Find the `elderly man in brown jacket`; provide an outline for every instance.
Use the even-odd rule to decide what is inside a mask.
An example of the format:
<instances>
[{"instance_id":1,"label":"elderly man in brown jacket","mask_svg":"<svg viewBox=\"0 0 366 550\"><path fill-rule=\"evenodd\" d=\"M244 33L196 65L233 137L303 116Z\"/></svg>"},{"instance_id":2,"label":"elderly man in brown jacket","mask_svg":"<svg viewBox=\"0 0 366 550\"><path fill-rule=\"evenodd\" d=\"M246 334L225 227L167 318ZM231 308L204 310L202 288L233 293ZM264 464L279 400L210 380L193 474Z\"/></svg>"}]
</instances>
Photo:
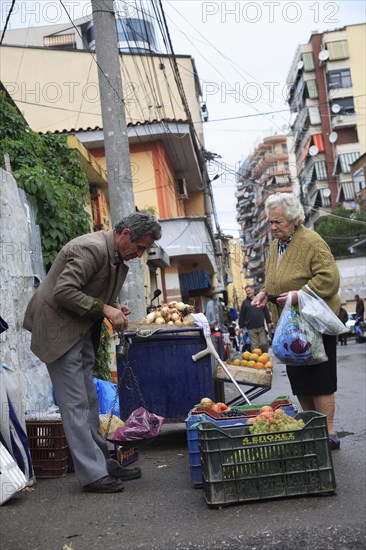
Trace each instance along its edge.
<instances>
[{"instance_id":1,"label":"elderly man in brown jacket","mask_svg":"<svg viewBox=\"0 0 366 550\"><path fill-rule=\"evenodd\" d=\"M77 237L63 247L46 277L31 299L25 314L24 327L32 333L31 350L46 364L53 384L77 478L86 491L112 493L124 490L123 480L132 479L142 476L139 468L126 469L110 458L106 443L99 431L99 404L92 376L95 359L95 353L99 340L103 317L109 318L116 330L122 330L128 326L127 316L130 312L129 307L118 304L118 296L127 275L128 269L124 262L139 257L157 240L161 238L161 228L156 218L148 212L135 212L116 224L114 231L103 231Z\"/></svg>"}]
</instances>

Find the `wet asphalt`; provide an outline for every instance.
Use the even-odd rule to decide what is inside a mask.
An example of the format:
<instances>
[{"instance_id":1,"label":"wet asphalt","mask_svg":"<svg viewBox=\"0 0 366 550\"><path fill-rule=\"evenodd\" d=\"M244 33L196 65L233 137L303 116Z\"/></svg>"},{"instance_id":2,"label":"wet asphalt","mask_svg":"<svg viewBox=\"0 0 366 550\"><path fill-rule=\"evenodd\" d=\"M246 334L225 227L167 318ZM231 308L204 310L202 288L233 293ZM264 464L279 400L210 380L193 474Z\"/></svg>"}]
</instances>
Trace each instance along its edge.
<instances>
[{"instance_id":1,"label":"wet asphalt","mask_svg":"<svg viewBox=\"0 0 366 550\"><path fill-rule=\"evenodd\" d=\"M79 488L74 474L70 473L61 478L39 479L35 486L18 493L0 508L0 550L134 550L219 550L223 549L234 550L366 550L365 520L366 516L365 493L366 478L365 457L366 453L365 400L366 344L357 344L352 338L347 346L338 347L338 381L336 426L341 439L341 449L332 453L337 486L335 494L330 496L307 496L270 500L263 500L220 508L210 508L205 502L203 490L192 487L185 424L165 424L161 436L139 448L139 464L143 470L143 478L127 482L125 492L117 494L87 494ZM292 395L283 365L275 363L272 390L257 399L258 402L270 402L280 395ZM230 399L234 394L230 383L227 387L227 395Z\"/></svg>"}]
</instances>

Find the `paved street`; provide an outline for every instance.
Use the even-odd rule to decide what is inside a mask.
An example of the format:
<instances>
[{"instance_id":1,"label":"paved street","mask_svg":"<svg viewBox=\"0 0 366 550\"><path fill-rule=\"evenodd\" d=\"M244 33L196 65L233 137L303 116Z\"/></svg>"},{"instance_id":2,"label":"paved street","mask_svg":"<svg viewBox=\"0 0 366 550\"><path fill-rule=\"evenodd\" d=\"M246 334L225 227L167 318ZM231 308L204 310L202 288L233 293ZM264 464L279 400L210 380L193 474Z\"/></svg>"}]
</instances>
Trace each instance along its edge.
<instances>
[{"instance_id":1,"label":"paved street","mask_svg":"<svg viewBox=\"0 0 366 550\"><path fill-rule=\"evenodd\" d=\"M339 385L337 396L337 427L341 440L341 450L332 453L338 490L334 496L313 496L236 505L221 509L211 509L205 503L202 490L191 488L185 428L184 424L166 425L161 436L140 450L139 464L143 467L143 479L128 482L124 493L116 495L99 495L82 493L73 474L57 479L39 480L34 490L20 493L0 508L2 550L61 550L67 545L75 550L185 550L199 548L207 550L229 549L264 550L364 550L366 546L365 521L366 514L365 505L365 394L366 346L350 339L348 347L338 347ZM270 401L279 395L290 394L289 386L283 365L275 364L274 379L271 391L258 400Z\"/></svg>"}]
</instances>

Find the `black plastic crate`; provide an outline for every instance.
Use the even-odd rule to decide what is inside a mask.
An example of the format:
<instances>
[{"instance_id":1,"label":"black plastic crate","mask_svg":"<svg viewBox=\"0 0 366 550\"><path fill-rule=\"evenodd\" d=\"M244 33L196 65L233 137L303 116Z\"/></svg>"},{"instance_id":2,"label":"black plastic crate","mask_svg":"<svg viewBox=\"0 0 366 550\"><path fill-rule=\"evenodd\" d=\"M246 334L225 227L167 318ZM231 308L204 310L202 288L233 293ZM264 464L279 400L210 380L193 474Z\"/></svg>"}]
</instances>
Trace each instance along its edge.
<instances>
[{"instance_id":1,"label":"black plastic crate","mask_svg":"<svg viewBox=\"0 0 366 550\"><path fill-rule=\"evenodd\" d=\"M204 495L208 505L217 507L236 503L266 499L317 494L333 494L336 487L335 478L325 416L313 411L297 414L295 419L302 419L306 425L299 430L251 435L248 427L228 428L224 430L209 422L203 423L198 426Z\"/></svg>"}]
</instances>

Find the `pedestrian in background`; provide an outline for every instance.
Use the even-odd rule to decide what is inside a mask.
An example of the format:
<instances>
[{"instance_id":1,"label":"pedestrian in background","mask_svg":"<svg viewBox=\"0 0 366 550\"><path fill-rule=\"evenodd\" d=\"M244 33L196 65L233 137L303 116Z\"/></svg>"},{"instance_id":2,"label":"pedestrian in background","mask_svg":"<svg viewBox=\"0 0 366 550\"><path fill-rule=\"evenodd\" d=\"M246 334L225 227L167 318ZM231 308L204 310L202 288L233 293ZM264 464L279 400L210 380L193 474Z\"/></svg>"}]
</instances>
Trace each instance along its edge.
<instances>
[{"instance_id":1,"label":"pedestrian in background","mask_svg":"<svg viewBox=\"0 0 366 550\"><path fill-rule=\"evenodd\" d=\"M269 344L267 331L265 325L266 321L268 330L271 328L271 317L267 306L263 307L263 309L253 308L252 303L255 293L253 286L248 285L245 289L247 298L243 300L240 310L239 317L239 325L240 329L247 328L251 349L252 351L259 348L263 353L268 352Z\"/></svg>"},{"instance_id":2,"label":"pedestrian in background","mask_svg":"<svg viewBox=\"0 0 366 550\"><path fill-rule=\"evenodd\" d=\"M124 262L141 256L157 240L161 238L161 226L150 212L135 212L116 224L114 231L100 231L75 238L62 248L47 275L31 299L25 314L24 327L32 333L31 349L47 366L52 381L77 479L87 492L114 493L124 490L123 480L135 479L141 476L141 468L124 468L116 461L111 459L106 442L100 433L99 404L93 378L93 370L104 316L112 323L114 330L121 331L127 328L129 308L118 303L118 297L129 268Z\"/></svg>"},{"instance_id":3,"label":"pedestrian in background","mask_svg":"<svg viewBox=\"0 0 366 550\"><path fill-rule=\"evenodd\" d=\"M343 306L345 304L342 304L339 312L338 317L342 322L345 326L349 318L348 312L346 310ZM347 345L347 333L343 333L338 336L338 342L342 345Z\"/></svg>"},{"instance_id":4,"label":"pedestrian in background","mask_svg":"<svg viewBox=\"0 0 366 550\"><path fill-rule=\"evenodd\" d=\"M217 297L215 293L214 289L210 289L207 293L207 296L209 299L206 306L205 315L211 328L212 328L216 325L224 325L224 308L221 302Z\"/></svg>"},{"instance_id":5,"label":"pedestrian in background","mask_svg":"<svg viewBox=\"0 0 366 550\"><path fill-rule=\"evenodd\" d=\"M339 290L340 278L337 265L328 245L318 233L303 226L305 217L303 207L294 193L278 193L268 196L265 205L265 209L269 222L273 239L270 246L266 266L264 287L253 300L253 306L263 308L270 300L273 323L277 323L290 291L293 305L298 304L298 290L306 291L306 285L324 300L337 316L339 312L340 304ZM326 415L329 437L330 449L337 449L341 446L334 427L335 395L337 388L337 362L336 358L337 340L336 336L323 335L323 343L328 360L318 365L306 365L286 366L293 394L297 396L304 411L315 411Z\"/></svg>"},{"instance_id":6,"label":"pedestrian in background","mask_svg":"<svg viewBox=\"0 0 366 550\"><path fill-rule=\"evenodd\" d=\"M364 310L365 310L363 301L357 293L354 297L354 298L356 302L356 310L355 331L357 336L362 336L361 322L365 321L364 320Z\"/></svg>"}]
</instances>

